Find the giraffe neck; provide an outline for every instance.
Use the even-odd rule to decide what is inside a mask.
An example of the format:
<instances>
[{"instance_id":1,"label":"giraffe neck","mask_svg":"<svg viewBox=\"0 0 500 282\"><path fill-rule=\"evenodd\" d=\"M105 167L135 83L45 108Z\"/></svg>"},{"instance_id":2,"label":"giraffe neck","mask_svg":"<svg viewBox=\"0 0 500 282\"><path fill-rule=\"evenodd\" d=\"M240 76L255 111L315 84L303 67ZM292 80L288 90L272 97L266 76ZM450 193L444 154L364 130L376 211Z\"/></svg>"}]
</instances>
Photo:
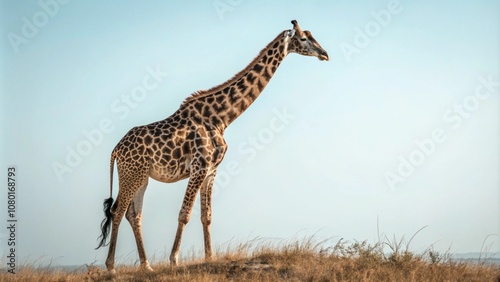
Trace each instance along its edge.
<instances>
[{"instance_id":1,"label":"giraffe neck","mask_svg":"<svg viewBox=\"0 0 500 282\"><path fill-rule=\"evenodd\" d=\"M288 40L289 31L284 31L266 46L252 62L244 69L229 80L222 84L205 91L196 92L182 103L180 110L185 109L192 112L190 117L196 120L200 119L205 123L223 130L247 109L257 98L266 86L287 54Z\"/></svg>"}]
</instances>

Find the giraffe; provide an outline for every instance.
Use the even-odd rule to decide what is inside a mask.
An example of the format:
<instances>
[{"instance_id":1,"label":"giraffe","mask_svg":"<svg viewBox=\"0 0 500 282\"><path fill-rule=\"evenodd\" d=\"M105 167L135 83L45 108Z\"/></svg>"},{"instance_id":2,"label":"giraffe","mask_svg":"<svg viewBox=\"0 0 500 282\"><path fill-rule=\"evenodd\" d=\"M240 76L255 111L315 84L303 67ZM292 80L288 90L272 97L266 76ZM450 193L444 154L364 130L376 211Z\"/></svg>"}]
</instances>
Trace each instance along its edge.
<instances>
[{"instance_id":1,"label":"giraffe","mask_svg":"<svg viewBox=\"0 0 500 282\"><path fill-rule=\"evenodd\" d=\"M166 119L149 124L132 128L119 142L111 153L110 166L110 197L104 201L105 217L101 224L101 235L97 249L105 245L111 227L111 236L106 264L108 270L114 274L114 261L119 225L124 215L132 227L137 246L141 269L152 271L146 256L141 228L143 198L150 177L161 182L170 183L189 178L187 187L179 214L177 230L170 257L171 264L176 266L183 231L190 218L196 196L200 192L201 208L201 215L204 237L205 258L209 261L212 257L210 227L212 220L212 187L217 168L223 159L227 146L223 136L225 129L253 103L268 83L284 58L290 53L296 53L307 56L313 56L323 61L329 61L328 54L313 37L311 32L301 30L296 20L292 20L293 28L282 32L263 49L246 68L224 83L207 90L197 91L183 101L178 110ZM112 194L114 164L116 160L119 180L119 190L114 204Z\"/></svg>"}]
</instances>

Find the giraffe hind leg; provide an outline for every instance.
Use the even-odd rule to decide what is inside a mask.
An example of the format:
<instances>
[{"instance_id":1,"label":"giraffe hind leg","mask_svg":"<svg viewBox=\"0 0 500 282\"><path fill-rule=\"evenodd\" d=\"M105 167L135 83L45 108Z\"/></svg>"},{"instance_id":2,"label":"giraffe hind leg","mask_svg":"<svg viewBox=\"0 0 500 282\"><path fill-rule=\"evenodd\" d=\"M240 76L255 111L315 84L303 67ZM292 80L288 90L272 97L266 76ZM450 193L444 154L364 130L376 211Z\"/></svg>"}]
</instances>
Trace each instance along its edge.
<instances>
[{"instance_id":1,"label":"giraffe hind leg","mask_svg":"<svg viewBox=\"0 0 500 282\"><path fill-rule=\"evenodd\" d=\"M153 270L150 266L146 256L145 249L143 241L142 232L141 228L143 199L147 186L147 178L146 181L143 185L135 194L129 206L125 215L126 218L132 227L136 242L140 261L141 268L148 271L152 271Z\"/></svg>"},{"instance_id":2,"label":"giraffe hind leg","mask_svg":"<svg viewBox=\"0 0 500 282\"><path fill-rule=\"evenodd\" d=\"M113 217L111 232L111 236L106 264L107 268L110 272L114 273L114 260L116 248L119 226L133 199L137 191L147 183L148 176L147 173L148 167L141 167L137 165L139 171L144 172L139 174L139 178L137 175L121 174L120 163L118 165L120 186L117 198L111 209L112 219Z\"/></svg>"},{"instance_id":3,"label":"giraffe hind leg","mask_svg":"<svg viewBox=\"0 0 500 282\"><path fill-rule=\"evenodd\" d=\"M109 244L108 255L105 263L107 268L111 273L115 273L114 266L114 259L115 255L117 238L119 226L124 214L125 214L129 201L123 198L122 194L119 192L115 202L111 209L112 218L113 218L111 230L111 238Z\"/></svg>"}]
</instances>

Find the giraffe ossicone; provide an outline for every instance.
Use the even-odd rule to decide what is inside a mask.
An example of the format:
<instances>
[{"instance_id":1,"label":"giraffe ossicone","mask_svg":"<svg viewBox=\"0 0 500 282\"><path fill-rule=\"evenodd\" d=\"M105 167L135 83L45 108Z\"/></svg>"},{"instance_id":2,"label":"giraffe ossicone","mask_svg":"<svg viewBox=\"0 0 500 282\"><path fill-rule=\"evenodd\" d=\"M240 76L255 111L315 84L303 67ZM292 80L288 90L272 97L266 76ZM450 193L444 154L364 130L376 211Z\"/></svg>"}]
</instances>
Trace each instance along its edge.
<instances>
[{"instance_id":1,"label":"giraffe ossicone","mask_svg":"<svg viewBox=\"0 0 500 282\"><path fill-rule=\"evenodd\" d=\"M263 49L246 68L224 83L207 90L197 91L183 101L178 110L166 119L149 124L132 128L117 144L111 154L110 165L110 197L104 201L105 217L101 224L101 235L98 247L105 246L108 235L111 234L106 265L110 272L114 273L114 261L119 225L124 216L132 227L137 246L141 268L147 270L152 270L146 256L141 228L143 197L147 187L149 178L166 183L170 183L189 178L188 184L179 214L176 234L170 257L171 264L177 264L183 230L189 221L196 196L199 192L201 203L201 219L203 227L205 254L206 259L210 259L212 255L210 228L212 220L212 188L218 165L223 159L227 146L223 136L224 130L254 102L266 86L285 57L290 53L296 53L307 56L314 56L321 60L329 60L328 54L314 38L310 32L301 30L296 20L292 20L293 29L283 31ZM112 197L113 173L115 160L118 168L119 188L115 202Z\"/></svg>"}]
</instances>

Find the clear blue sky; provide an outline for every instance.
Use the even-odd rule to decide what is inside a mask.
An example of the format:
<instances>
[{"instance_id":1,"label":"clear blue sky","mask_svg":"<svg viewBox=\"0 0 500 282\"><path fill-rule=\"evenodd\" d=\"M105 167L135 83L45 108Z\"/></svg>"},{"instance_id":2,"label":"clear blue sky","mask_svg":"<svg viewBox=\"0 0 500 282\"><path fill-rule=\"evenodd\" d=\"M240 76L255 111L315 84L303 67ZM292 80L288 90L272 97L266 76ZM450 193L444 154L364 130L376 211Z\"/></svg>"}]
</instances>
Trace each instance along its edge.
<instances>
[{"instance_id":1,"label":"clear blue sky","mask_svg":"<svg viewBox=\"0 0 500 282\"><path fill-rule=\"evenodd\" d=\"M428 226L412 241L412 249L418 252L432 245L437 251L479 252L485 239L490 251L500 252L499 103L500 3L492 0L470 1L466 4L453 1L301 1L198 1L196 5L178 1L38 1L0 1L1 32L0 60L1 122L0 155L4 178L8 165L18 167L18 254L20 263L53 259L53 264L103 263L108 248L95 251L102 213L102 201L109 196L109 157L114 146L131 127L167 118L190 93L222 83L247 65L258 52L282 30L291 28L290 20L297 19L302 28L310 30L331 57L329 63L292 54L287 57L259 99L225 133L229 149L219 171L214 193L212 235L215 247L230 242L243 242L254 237L291 239L317 233L318 238L376 241L378 218L380 233L409 238L422 226ZM158 260L167 260L175 234L177 217L187 182L164 184L151 180L144 202L143 229L147 253ZM184 234L180 256L203 250L203 239L198 204ZM129 262L137 258L132 231L125 220L120 229L117 258ZM2 190L0 205L2 224L7 224L7 189ZM0 234L1 249L6 255L6 230ZM153 83L146 90L144 80Z\"/></svg>"}]
</instances>

